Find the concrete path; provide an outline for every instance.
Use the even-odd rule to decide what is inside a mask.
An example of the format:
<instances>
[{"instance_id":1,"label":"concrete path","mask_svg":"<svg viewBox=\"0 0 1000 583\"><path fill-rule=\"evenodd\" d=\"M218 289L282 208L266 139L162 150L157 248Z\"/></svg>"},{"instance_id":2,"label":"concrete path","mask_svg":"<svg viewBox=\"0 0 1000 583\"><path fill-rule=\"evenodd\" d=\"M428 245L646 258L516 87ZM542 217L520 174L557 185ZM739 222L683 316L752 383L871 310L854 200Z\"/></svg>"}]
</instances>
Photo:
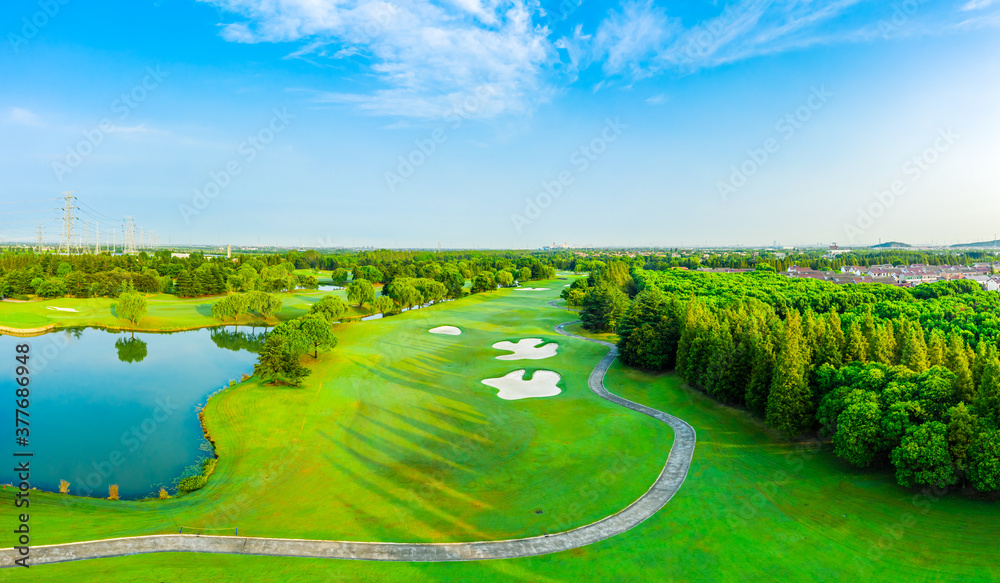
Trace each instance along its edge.
<instances>
[{"instance_id":1,"label":"concrete path","mask_svg":"<svg viewBox=\"0 0 1000 583\"><path fill-rule=\"evenodd\" d=\"M651 408L627 400L610 393L603 385L604 376L617 355L617 348L609 343L589 339L566 332L564 327L576 321L556 326L557 333L607 346L610 350L589 376L589 386L599 397L667 423L674 431L673 444L662 472L647 492L625 509L598 521L569 531L521 539L460 543L405 543L359 542L196 535L151 535L32 547L30 565L160 552L190 552L416 562L457 561L515 558L554 553L588 545L625 532L649 518L667 504L685 481L693 455L696 441L695 430L683 420ZM0 548L0 567L12 567L17 556L16 550Z\"/></svg>"}]
</instances>

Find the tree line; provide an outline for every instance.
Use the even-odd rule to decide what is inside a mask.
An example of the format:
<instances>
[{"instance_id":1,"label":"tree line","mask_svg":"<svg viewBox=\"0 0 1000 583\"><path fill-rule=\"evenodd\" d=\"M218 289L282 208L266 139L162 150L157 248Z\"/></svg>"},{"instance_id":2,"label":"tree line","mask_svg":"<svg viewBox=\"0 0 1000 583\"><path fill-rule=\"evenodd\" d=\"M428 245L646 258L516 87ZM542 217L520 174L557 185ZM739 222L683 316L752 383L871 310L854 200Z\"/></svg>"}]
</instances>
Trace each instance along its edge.
<instances>
[{"instance_id":1,"label":"tree line","mask_svg":"<svg viewBox=\"0 0 1000 583\"><path fill-rule=\"evenodd\" d=\"M649 272L621 265L609 267L573 284L562 293L582 305L583 325L592 330L618 332L620 356L625 364L651 370L675 370L688 384L722 402L746 408L789 437L816 432L832 440L834 454L859 467L891 468L900 486L958 486L984 492L1000 492L1000 364L997 347L1000 330L1000 294L947 284L930 284L911 291L889 286L838 286L822 281L788 279L766 270L745 274L710 274L681 271Z\"/></svg>"}]
</instances>

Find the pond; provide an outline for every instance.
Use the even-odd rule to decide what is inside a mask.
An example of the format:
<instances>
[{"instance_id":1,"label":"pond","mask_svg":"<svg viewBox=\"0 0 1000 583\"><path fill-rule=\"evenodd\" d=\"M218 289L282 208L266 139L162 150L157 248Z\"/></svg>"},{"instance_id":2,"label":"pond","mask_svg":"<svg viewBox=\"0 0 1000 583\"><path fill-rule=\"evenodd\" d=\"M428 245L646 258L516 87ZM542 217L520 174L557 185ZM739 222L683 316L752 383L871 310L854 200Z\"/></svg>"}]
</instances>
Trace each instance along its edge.
<instances>
[{"instance_id":1,"label":"pond","mask_svg":"<svg viewBox=\"0 0 1000 583\"><path fill-rule=\"evenodd\" d=\"M165 485L169 490L184 469L213 454L205 438L197 414L207 397L244 373L251 373L264 328L228 327L163 334L124 334L89 328L55 332L34 338L0 337L0 418L14 423L15 349L18 344L29 344L30 396L30 446L15 450L31 452L31 485L44 491L58 491L60 479L69 481L71 494L107 498L109 484L117 484L123 500L149 496ZM15 483L13 464L5 464L0 473L0 483Z\"/></svg>"}]
</instances>

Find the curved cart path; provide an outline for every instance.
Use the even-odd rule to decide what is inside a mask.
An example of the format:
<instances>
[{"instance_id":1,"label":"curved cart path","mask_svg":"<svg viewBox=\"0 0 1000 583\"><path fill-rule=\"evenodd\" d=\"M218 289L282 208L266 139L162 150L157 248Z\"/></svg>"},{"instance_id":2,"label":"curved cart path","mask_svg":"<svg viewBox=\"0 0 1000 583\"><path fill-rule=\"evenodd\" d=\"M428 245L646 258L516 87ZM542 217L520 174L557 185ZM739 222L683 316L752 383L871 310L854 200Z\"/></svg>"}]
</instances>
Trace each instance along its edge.
<instances>
[{"instance_id":1,"label":"curved cart path","mask_svg":"<svg viewBox=\"0 0 1000 583\"><path fill-rule=\"evenodd\" d=\"M500 559L548 554L585 546L625 532L652 516L671 500L686 478L694 452L696 437L694 429L686 422L669 414L629 401L609 392L603 385L604 376L618 354L614 344L585 338L565 331L564 327L577 321L556 326L557 333L607 346L610 350L590 374L589 383L591 390L604 399L662 421L674 430L674 440L664 468L649 490L633 503L619 512L590 524L569 531L521 539L457 543L413 543L357 542L227 536L178 535L151 535L31 547L30 565L160 552L192 552L345 559L425 562ZM16 549L0 549L0 567L12 567L19 556Z\"/></svg>"}]
</instances>

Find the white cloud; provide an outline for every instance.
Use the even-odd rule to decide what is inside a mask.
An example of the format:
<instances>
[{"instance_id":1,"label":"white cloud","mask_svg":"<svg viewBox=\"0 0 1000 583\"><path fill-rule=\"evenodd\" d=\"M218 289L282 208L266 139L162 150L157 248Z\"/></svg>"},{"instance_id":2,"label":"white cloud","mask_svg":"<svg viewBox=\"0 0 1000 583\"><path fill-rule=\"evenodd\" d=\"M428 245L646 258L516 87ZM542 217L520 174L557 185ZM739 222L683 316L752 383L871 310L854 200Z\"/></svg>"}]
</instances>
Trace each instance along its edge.
<instances>
[{"instance_id":1,"label":"white cloud","mask_svg":"<svg viewBox=\"0 0 1000 583\"><path fill-rule=\"evenodd\" d=\"M989 7L995 4L1000 0L969 0L960 10L965 11L981 10Z\"/></svg>"},{"instance_id":2,"label":"white cloud","mask_svg":"<svg viewBox=\"0 0 1000 583\"><path fill-rule=\"evenodd\" d=\"M668 97L664 94L660 94L647 98L645 101L647 104L656 106L665 104L668 100Z\"/></svg>"},{"instance_id":3,"label":"white cloud","mask_svg":"<svg viewBox=\"0 0 1000 583\"><path fill-rule=\"evenodd\" d=\"M440 118L454 111L467 118L487 119L509 114L529 113L552 97L562 85L576 81L581 72L599 63L601 75L588 77L587 83L595 92L609 86L627 87L638 80L669 72L686 73L762 56L821 45L951 32L1000 25L998 13L983 10L1000 0L958 0L946 8L924 3L900 25L892 24L892 35L885 32L885 22L896 22L895 5L864 0L728 0L714 17L688 24L654 0L621 0L590 32L580 23L558 38L553 38L539 0L201 0L218 6L236 16L236 22L222 25L222 36L235 43L296 42L299 46L286 57L305 60L320 66L342 70L345 59L359 63L360 71L354 81L364 89L348 92L315 92L317 102L345 104L372 114L412 118ZM959 16L975 9L974 16Z\"/></svg>"},{"instance_id":4,"label":"white cloud","mask_svg":"<svg viewBox=\"0 0 1000 583\"><path fill-rule=\"evenodd\" d=\"M19 124L34 126L42 126L43 124L41 118L32 112L26 109L18 107L13 107L10 111L8 118L8 121Z\"/></svg>"},{"instance_id":5,"label":"white cloud","mask_svg":"<svg viewBox=\"0 0 1000 583\"><path fill-rule=\"evenodd\" d=\"M144 124L141 124L133 126L113 126L108 133L119 134L155 134L164 135L170 133L165 131L148 127Z\"/></svg>"},{"instance_id":6,"label":"white cloud","mask_svg":"<svg viewBox=\"0 0 1000 583\"><path fill-rule=\"evenodd\" d=\"M668 18L665 10L654 5L652 0L628 1L623 5L621 12L611 11L608 16L600 25L594 38L595 53L603 58L603 68L605 72L612 75L622 73L626 68L636 79L645 76L647 72L641 65L651 57L663 51L669 38L678 32L681 28L679 21Z\"/></svg>"},{"instance_id":7,"label":"white cloud","mask_svg":"<svg viewBox=\"0 0 1000 583\"><path fill-rule=\"evenodd\" d=\"M543 77L556 56L545 27L533 23L538 9L533 0L446 0L442 3L403 0L393 3L376 0L205 0L243 17L245 21L223 26L222 36L235 43L305 41L306 45L289 56L308 59L364 57L381 86L365 94L321 94L321 101L348 103L375 114L435 118L488 90L489 98L468 113L470 117L484 118L509 113L529 112L552 94Z\"/></svg>"}]
</instances>

